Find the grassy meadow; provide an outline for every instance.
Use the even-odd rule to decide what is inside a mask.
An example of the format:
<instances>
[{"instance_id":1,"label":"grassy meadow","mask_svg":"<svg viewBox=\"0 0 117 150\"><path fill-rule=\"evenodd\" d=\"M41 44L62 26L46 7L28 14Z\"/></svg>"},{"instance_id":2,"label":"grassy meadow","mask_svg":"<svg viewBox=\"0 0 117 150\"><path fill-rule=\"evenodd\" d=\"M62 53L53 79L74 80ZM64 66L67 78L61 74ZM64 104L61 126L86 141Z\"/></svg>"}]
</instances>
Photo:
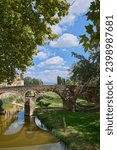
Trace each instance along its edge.
<instances>
[{"instance_id":1,"label":"grassy meadow","mask_svg":"<svg viewBox=\"0 0 117 150\"><path fill-rule=\"evenodd\" d=\"M59 96L53 93L48 92L50 93L45 93L45 96L40 100L43 101L46 103L50 103L46 108L48 109L42 109L41 112L38 112L37 115L50 131L62 141L67 145L70 150L99 150L100 138L100 119L99 110L95 110L91 111L87 110L84 111L72 112L61 109L62 110L57 110L56 107L61 107L62 109L62 102ZM89 104L85 101L81 99L79 99L78 102L79 103L86 106L90 106L89 105L93 106L93 104ZM49 107L53 107L53 109L49 109Z\"/></svg>"}]
</instances>

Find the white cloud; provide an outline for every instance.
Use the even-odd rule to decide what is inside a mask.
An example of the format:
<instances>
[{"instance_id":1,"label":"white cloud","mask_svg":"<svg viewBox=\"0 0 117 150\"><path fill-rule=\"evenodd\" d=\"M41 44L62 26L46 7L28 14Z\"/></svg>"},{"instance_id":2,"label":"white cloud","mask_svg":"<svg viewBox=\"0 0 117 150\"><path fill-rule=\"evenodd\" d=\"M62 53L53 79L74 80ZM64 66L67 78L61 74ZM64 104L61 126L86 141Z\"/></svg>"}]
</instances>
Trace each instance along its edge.
<instances>
[{"instance_id":1,"label":"white cloud","mask_svg":"<svg viewBox=\"0 0 117 150\"><path fill-rule=\"evenodd\" d=\"M45 52L46 51L46 47L37 45L37 49L40 51L44 51Z\"/></svg>"},{"instance_id":2,"label":"white cloud","mask_svg":"<svg viewBox=\"0 0 117 150\"><path fill-rule=\"evenodd\" d=\"M41 46L36 47L38 48L39 52L37 53L38 54L33 57L35 58L39 58L41 60L49 58L47 57L51 57L56 56L56 53L55 52L51 52L48 48Z\"/></svg>"},{"instance_id":3,"label":"white cloud","mask_svg":"<svg viewBox=\"0 0 117 150\"><path fill-rule=\"evenodd\" d=\"M58 65L64 65L65 62L63 58L59 56L55 56L55 57L50 58L45 61L38 64L39 67L49 66Z\"/></svg>"},{"instance_id":4,"label":"white cloud","mask_svg":"<svg viewBox=\"0 0 117 150\"><path fill-rule=\"evenodd\" d=\"M31 76L32 72L28 70L25 74L25 76Z\"/></svg>"},{"instance_id":5,"label":"white cloud","mask_svg":"<svg viewBox=\"0 0 117 150\"><path fill-rule=\"evenodd\" d=\"M23 75L26 77L38 78L37 77L37 71L33 70L29 70Z\"/></svg>"},{"instance_id":6,"label":"white cloud","mask_svg":"<svg viewBox=\"0 0 117 150\"><path fill-rule=\"evenodd\" d=\"M64 65L51 65L47 67L50 69L69 69L69 67Z\"/></svg>"},{"instance_id":7,"label":"white cloud","mask_svg":"<svg viewBox=\"0 0 117 150\"><path fill-rule=\"evenodd\" d=\"M61 36L55 41L51 41L50 46L58 48L67 48L74 47L79 45L79 42L77 36L76 36L72 34L64 33L66 34L64 34Z\"/></svg>"},{"instance_id":8,"label":"white cloud","mask_svg":"<svg viewBox=\"0 0 117 150\"><path fill-rule=\"evenodd\" d=\"M70 8L69 10L69 14L77 15L78 16L82 14L86 13L89 8L91 2L95 0L76 0ZM72 4L73 0L66 0L71 4Z\"/></svg>"},{"instance_id":9,"label":"white cloud","mask_svg":"<svg viewBox=\"0 0 117 150\"><path fill-rule=\"evenodd\" d=\"M35 70L34 71L30 71L28 70L24 75L24 77L30 76L29 77L41 79L42 81L48 83L48 84L55 83L56 83L57 79L57 76L60 76L64 78L68 78L69 76L69 74L68 67L63 67L61 68L57 67L59 68L48 69L40 72Z\"/></svg>"},{"instance_id":10,"label":"white cloud","mask_svg":"<svg viewBox=\"0 0 117 150\"><path fill-rule=\"evenodd\" d=\"M48 53L44 52L38 52L38 54L34 57L37 58L42 59L46 59L48 57Z\"/></svg>"},{"instance_id":11,"label":"white cloud","mask_svg":"<svg viewBox=\"0 0 117 150\"><path fill-rule=\"evenodd\" d=\"M67 0L67 2L71 4L68 15L63 18L60 22L59 24L55 25L52 27L52 31L57 34L62 34L64 30L65 31L66 31L66 27L69 26L73 25L75 22L78 16L79 16L86 13L88 10L91 2L95 0L74 0L76 1L72 0Z\"/></svg>"},{"instance_id":12,"label":"white cloud","mask_svg":"<svg viewBox=\"0 0 117 150\"><path fill-rule=\"evenodd\" d=\"M61 34L63 30L62 29L58 23L57 25L55 25L51 26L51 28L53 32L53 33L57 34Z\"/></svg>"},{"instance_id":13,"label":"white cloud","mask_svg":"<svg viewBox=\"0 0 117 150\"><path fill-rule=\"evenodd\" d=\"M35 66L31 66L27 68L27 69L31 71L35 70Z\"/></svg>"},{"instance_id":14,"label":"white cloud","mask_svg":"<svg viewBox=\"0 0 117 150\"><path fill-rule=\"evenodd\" d=\"M57 76L60 76L66 78L68 77L68 71L66 70L60 70L57 69L53 70L47 70L40 72L39 77L39 78L45 82L54 82L54 84L57 80Z\"/></svg>"},{"instance_id":15,"label":"white cloud","mask_svg":"<svg viewBox=\"0 0 117 150\"><path fill-rule=\"evenodd\" d=\"M72 14L68 14L70 15L64 17L60 23L60 25L65 25L70 26L74 24L76 17L76 16ZM62 30L62 29L61 28L61 30Z\"/></svg>"}]
</instances>

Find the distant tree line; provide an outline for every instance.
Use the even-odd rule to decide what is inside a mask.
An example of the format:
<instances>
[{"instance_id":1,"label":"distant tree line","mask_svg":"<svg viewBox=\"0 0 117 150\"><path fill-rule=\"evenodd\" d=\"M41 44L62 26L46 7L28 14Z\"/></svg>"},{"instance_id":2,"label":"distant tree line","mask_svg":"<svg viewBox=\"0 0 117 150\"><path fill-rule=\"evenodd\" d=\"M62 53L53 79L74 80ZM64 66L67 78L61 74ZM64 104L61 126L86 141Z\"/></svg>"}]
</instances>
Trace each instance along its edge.
<instances>
[{"instance_id":1,"label":"distant tree line","mask_svg":"<svg viewBox=\"0 0 117 150\"><path fill-rule=\"evenodd\" d=\"M70 79L66 79L60 76L57 76L57 85L76 85L75 82L74 82Z\"/></svg>"},{"instance_id":2,"label":"distant tree line","mask_svg":"<svg viewBox=\"0 0 117 150\"><path fill-rule=\"evenodd\" d=\"M58 76L57 77L57 84L60 85L65 85L65 78Z\"/></svg>"},{"instance_id":3,"label":"distant tree line","mask_svg":"<svg viewBox=\"0 0 117 150\"><path fill-rule=\"evenodd\" d=\"M26 77L24 79L24 85L43 85L43 81L39 79L36 78Z\"/></svg>"}]
</instances>

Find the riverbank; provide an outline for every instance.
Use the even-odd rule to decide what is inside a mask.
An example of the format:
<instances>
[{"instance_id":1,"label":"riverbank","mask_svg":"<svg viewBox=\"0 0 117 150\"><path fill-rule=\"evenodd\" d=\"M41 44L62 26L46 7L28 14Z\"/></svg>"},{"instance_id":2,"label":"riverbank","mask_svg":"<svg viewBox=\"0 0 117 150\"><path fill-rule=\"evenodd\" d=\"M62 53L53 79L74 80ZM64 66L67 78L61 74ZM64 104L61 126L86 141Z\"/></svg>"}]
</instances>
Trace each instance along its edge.
<instances>
[{"instance_id":1,"label":"riverbank","mask_svg":"<svg viewBox=\"0 0 117 150\"><path fill-rule=\"evenodd\" d=\"M31 146L20 147L10 148L0 148L0 150L65 150L64 146L59 142L58 143L54 143L41 145Z\"/></svg>"},{"instance_id":2,"label":"riverbank","mask_svg":"<svg viewBox=\"0 0 117 150\"><path fill-rule=\"evenodd\" d=\"M69 149L72 150L99 150L99 146L100 140L99 142L100 136L99 117L99 112L77 112L61 111L63 110L59 111L45 110L47 111L44 111L39 114L38 115L41 120L51 132L67 145L68 145Z\"/></svg>"}]
</instances>

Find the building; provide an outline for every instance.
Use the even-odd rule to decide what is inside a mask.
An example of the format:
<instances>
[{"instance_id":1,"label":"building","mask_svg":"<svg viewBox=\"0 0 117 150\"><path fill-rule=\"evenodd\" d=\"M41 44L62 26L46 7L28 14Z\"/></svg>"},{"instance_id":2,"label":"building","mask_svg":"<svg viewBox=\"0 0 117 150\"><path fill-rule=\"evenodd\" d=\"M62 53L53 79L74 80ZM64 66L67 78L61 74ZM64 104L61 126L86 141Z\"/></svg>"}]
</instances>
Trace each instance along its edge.
<instances>
[{"instance_id":1,"label":"building","mask_svg":"<svg viewBox=\"0 0 117 150\"><path fill-rule=\"evenodd\" d=\"M18 74L17 74L15 78L11 84L8 84L7 81L4 82L0 84L0 87L4 87L17 86L24 86L24 81L22 77Z\"/></svg>"}]
</instances>

